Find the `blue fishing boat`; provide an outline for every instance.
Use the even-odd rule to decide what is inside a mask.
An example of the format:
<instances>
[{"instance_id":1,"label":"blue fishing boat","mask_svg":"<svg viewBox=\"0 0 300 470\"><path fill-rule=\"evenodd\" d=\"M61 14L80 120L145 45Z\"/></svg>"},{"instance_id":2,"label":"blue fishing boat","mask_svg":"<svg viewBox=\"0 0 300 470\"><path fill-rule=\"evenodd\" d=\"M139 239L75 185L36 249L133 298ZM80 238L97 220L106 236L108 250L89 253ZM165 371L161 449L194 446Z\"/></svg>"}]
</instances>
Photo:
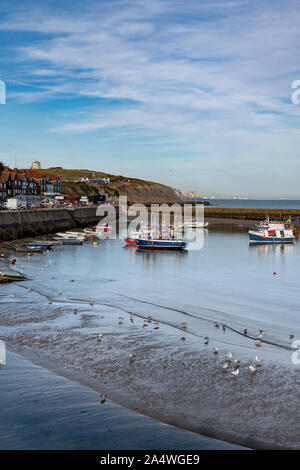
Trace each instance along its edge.
<instances>
[{"instance_id":1,"label":"blue fishing boat","mask_svg":"<svg viewBox=\"0 0 300 470\"><path fill-rule=\"evenodd\" d=\"M138 238L134 241L136 241L136 246L139 248L149 249L154 250L154 249L171 250L183 250L187 248L187 241L183 240L175 239L162 239L142 238Z\"/></svg>"},{"instance_id":2,"label":"blue fishing boat","mask_svg":"<svg viewBox=\"0 0 300 470\"><path fill-rule=\"evenodd\" d=\"M38 241L34 242L28 243L26 245L27 248L35 248L50 249L52 247L53 243L54 242L44 241Z\"/></svg>"},{"instance_id":3,"label":"blue fishing boat","mask_svg":"<svg viewBox=\"0 0 300 470\"><path fill-rule=\"evenodd\" d=\"M254 244L255 243L293 243L295 238L294 232L293 228L289 226L283 222L270 222L267 218L267 220L256 226L256 230L249 230L249 242Z\"/></svg>"}]
</instances>

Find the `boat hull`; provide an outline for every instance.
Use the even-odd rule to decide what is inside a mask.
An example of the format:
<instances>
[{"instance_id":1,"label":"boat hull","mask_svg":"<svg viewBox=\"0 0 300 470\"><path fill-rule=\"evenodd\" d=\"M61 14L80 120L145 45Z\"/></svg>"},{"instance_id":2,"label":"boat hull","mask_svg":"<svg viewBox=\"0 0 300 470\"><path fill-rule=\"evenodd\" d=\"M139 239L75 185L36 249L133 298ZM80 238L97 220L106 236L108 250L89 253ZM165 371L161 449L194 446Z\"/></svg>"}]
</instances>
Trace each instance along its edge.
<instances>
[{"instance_id":1,"label":"boat hull","mask_svg":"<svg viewBox=\"0 0 300 470\"><path fill-rule=\"evenodd\" d=\"M136 239L136 247L141 248L153 250L183 250L187 248L187 243L186 241L178 240L152 240L140 239Z\"/></svg>"},{"instance_id":2,"label":"boat hull","mask_svg":"<svg viewBox=\"0 0 300 470\"><path fill-rule=\"evenodd\" d=\"M292 237L271 237L260 235L249 233L249 242L252 243L292 243L294 242L294 238Z\"/></svg>"},{"instance_id":3,"label":"boat hull","mask_svg":"<svg viewBox=\"0 0 300 470\"><path fill-rule=\"evenodd\" d=\"M44 242L46 243L40 242L32 242L34 243L30 243L26 244L26 248L35 249L33 248L50 249L52 247L53 243L51 242Z\"/></svg>"},{"instance_id":4,"label":"boat hull","mask_svg":"<svg viewBox=\"0 0 300 470\"><path fill-rule=\"evenodd\" d=\"M136 241L137 240L127 237L129 238L124 238L125 241L127 246L137 246Z\"/></svg>"}]
</instances>

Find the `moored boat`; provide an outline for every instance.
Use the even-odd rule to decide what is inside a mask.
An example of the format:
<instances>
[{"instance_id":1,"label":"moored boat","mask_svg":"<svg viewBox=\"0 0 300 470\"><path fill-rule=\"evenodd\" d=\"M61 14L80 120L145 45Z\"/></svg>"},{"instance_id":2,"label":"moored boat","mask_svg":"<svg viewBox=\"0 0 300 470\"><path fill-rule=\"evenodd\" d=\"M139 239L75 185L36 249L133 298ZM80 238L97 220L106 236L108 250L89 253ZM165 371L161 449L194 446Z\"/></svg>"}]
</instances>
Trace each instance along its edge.
<instances>
[{"instance_id":1,"label":"moored boat","mask_svg":"<svg viewBox=\"0 0 300 470\"><path fill-rule=\"evenodd\" d=\"M63 239L62 242L63 245L81 245L83 244L83 240L77 239Z\"/></svg>"},{"instance_id":2,"label":"moored boat","mask_svg":"<svg viewBox=\"0 0 300 470\"><path fill-rule=\"evenodd\" d=\"M293 243L295 238L294 232L293 228L289 226L284 222L272 221L271 223L268 219L256 226L256 230L249 230L249 242L254 244L255 243Z\"/></svg>"},{"instance_id":3,"label":"moored boat","mask_svg":"<svg viewBox=\"0 0 300 470\"><path fill-rule=\"evenodd\" d=\"M53 242L47 241L34 241L36 242L27 243L25 246L28 248L35 248L50 249L53 244Z\"/></svg>"},{"instance_id":4,"label":"moored boat","mask_svg":"<svg viewBox=\"0 0 300 470\"><path fill-rule=\"evenodd\" d=\"M26 279L26 277L22 275L18 274L15 274L11 275L1 272L0 273L0 283L6 283L20 281L25 281Z\"/></svg>"},{"instance_id":5,"label":"moored boat","mask_svg":"<svg viewBox=\"0 0 300 470\"><path fill-rule=\"evenodd\" d=\"M17 246L15 247L15 251L18 253L35 253L42 252L42 248L40 247L29 247L25 245L23 246Z\"/></svg>"},{"instance_id":6,"label":"moored boat","mask_svg":"<svg viewBox=\"0 0 300 470\"><path fill-rule=\"evenodd\" d=\"M137 246L136 241L136 239L135 238L127 237L125 238L124 239L127 246Z\"/></svg>"},{"instance_id":7,"label":"moored boat","mask_svg":"<svg viewBox=\"0 0 300 470\"><path fill-rule=\"evenodd\" d=\"M188 229L188 228L193 229L200 228L204 228L208 227L209 223L204 221L198 221L194 219L189 219L178 225L179 228Z\"/></svg>"},{"instance_id":8,"label":"moored boat","mask_svg":"<svg viewBox=\"0 0 300 470\"><path fill-rule=\"evenodd\" d=\"M182 250L186 249L188 244L187 241L178 239L162 239L142 238L137 238L136 241L136 245L138 248L142 248L154 250L154 249L171 250Z\"/></svg>"}]
</instances>

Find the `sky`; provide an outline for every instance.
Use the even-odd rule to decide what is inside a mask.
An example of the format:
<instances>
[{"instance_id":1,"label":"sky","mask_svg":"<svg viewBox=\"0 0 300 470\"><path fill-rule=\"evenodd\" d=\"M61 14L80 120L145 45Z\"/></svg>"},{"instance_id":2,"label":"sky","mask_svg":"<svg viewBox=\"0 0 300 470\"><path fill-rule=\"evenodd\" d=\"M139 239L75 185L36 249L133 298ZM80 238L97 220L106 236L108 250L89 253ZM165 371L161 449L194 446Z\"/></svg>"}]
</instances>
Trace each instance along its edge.
<instances>
[{"instance_id":1,"label":"sky","mask_svg":"<svg viewBox=\"0 0 300 470\"><path fill-rule=\"evenodd\" d=\"M160 182L185 191L196 191L200 195L221 197L282 198L300 199L300 104L292 101L292 82L300 79L300 1L238 0L162 0L9 1L2 0L0 4L0 79L6 83L6 104L0 104L0 159L13 167L16 158L18 167L29 167L34 160L40 160L43 167L85 168Z\"/></svg>"}]
</instances>

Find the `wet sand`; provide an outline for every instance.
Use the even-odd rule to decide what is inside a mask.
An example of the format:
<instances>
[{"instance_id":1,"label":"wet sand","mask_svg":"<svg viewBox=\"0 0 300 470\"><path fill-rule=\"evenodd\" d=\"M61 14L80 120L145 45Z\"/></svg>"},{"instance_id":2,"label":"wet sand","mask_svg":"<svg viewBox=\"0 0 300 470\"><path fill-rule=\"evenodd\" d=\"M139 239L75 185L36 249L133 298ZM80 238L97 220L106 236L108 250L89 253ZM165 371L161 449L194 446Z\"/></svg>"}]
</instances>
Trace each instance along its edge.
<instances>
[{"instance_id":1,"label":"wet sand","mask_svg":"<svg viewBox=\"0 0 300 470\"><path fill-rule=\"evenodd\" d=\"M18 257L17 270L23 263L28 280L24 283L6 286L1 292L0 305L0 334L10 347L31 358L34 362L71 380L85 385L100 393L106 393L113 402L163 422L201 434L253 448L286 448L299 449L299 369L291 364L291 343L288 336L291 331L299 338L297 275L291 278L288 260L292 259L294 272L298 269L297 257L291 259L292 249L269 251L247 249L247 273L239 258L245 256L242 235L211 235L222 242L197 261L197 254L140 254L131 250L123 250L118 241L103 243L96 248L88 244L81 247L63 247L54 252L31 258ZM227 372L223 372L224 356L229 352L241 361L238 379L232 376L233 366L232 361ZM263 364L253 376L248 367L254 363L256 354L263 358ZM257 348L254 342L260 326L265 330L261 346ZM220 262L221 253L230 254L224 263ZM248 336L242 335L245 324L248 328ZM214 322L218 319L222 325L216 329ZM219 347L218 355L213 354L213 347ZM209 344L205 346L204 337L209 336ZM214 259L212 253L216 253L216 265L212 266ZM103 336L100 343L97 337L100 331ZM278 269L278 276L273 276L273 269ZM135 355L132 363L129 358L130 353ZM289 296L283 290L289 287ZM216 277L217 268L221 277ZM226 332L221 328L226 323Z\"/></svg>"},{"instance_id":2,"label":"wet sand","mask_svg":"<svg viewBox=\"0 0 300 470\"><path fill-rule=\"evenodd\" d=\"M166 425L152 419L129 410L108 400L101 405L99 394L90 388L55 374L44 368L37 366L20 355L9 351L7 355L7 364L0 369L1 408L0 415L0 449L96 449L101 450L146 449L205 449L216 450L239 449L237 446L196 434L171 426Z\"/></svg>"}]
</instances>

